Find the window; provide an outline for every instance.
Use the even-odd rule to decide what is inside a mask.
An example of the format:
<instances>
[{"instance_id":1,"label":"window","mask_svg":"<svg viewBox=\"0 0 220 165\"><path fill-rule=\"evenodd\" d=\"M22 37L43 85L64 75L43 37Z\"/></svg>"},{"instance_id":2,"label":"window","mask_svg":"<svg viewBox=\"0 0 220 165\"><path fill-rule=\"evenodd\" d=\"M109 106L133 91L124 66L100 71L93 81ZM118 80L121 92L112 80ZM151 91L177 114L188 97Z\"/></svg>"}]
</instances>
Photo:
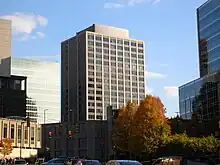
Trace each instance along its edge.
<instances>
[{"instance_id":1,"label":"window","mask_svg":"<svg viewBox=\"0 0 220 165\"><path fill-rule=\"evenodd\" d=\"M90 108L89 110L88 108L88 112L93 113L95 112L95 110Z\"/></svg>"},{"instance_id":2,"label":"window","mask_svg":"<svg viewBox=\"0 0 220 165\"><path fill-rule=\"evenodd\" d=\"M87 139L83 138L80 138L79 141L79 148L86 148L87 146Z\"/></svg>"},{"instance_id":3,"label":"window","mask_svg":"<svg viewBox=\"0 0 220 165\"><path fill-rule=\"evenodd\" d=\"M116 39L112 38L110 40L111 43L116 43Z\"/></svg>"},{"instance_id":4,"label":"window","mask_svg":"<svg viewBox=\"0 0 220 165\"><path fill-rule=\"evenodd\" d=\"M136 42L134 41L132 41L131 44L131 46L136 46Z\"/></svg>"},{"instance_id":5,"label":"window","mask_svg":"<svg viewBox=\"0 0 220 165\"><path fill-rule=\"evenodd\" d=\"M18 143L21 143L21 137L22 129L21 125L18 125Z\"/></svg>"},{"instance_id":6,"label":"window","mask_svg":"<svg viewBox=\"0 0 220 165\"><path fill-rule=\"evenodd\" d=\"M40 141L41 139L41 128L38 128L37 132L38 136L37 140Z\"/></svg>"},{"instance_id":7,"label":"window","mask_svg":"<svg viewBox=\"0 0 220 165\"><path fill-rule=\"evenodd\" d=\"M109 42L109 38L107 37L103 37L103 41L105 42Z\"/></svg>"},{"instance_id":8,"label":"window","mask_svg":"<svg viewBox=\"0 0 220 165\"><path fill-rule=\"evenodd\" d=\"M95 115L88 115L88 118L91 119L95 119Z\"/></svg>"},{"instance_id":9,"label":"window","mask_svg":"<svg viewBox=\"0 0 220 165\"><path fill-rule=\"evenodd\" d=\"M25 143L28 143L28 128L29 127L25 126L25 130L24 135Z\"/></svg>"},{"instance_id":10,"label":"window","mask_svg":"<svg viewBox=\"0 0 220 165\"><path fill-rule=\"evenodd\" d=\"M89 34L88 36L88 40L89 39L93 40L94 38L95 37L91 34Z\"/></svg>"},{"instance_id":11,"label":"window","mask_svg":"<svg viewBox=\"0 0 220 165\"><path fill-rule=\"evenodd\" d=\"M7 138L7 126L8 126L5 122L4 125L4 131L3 138Z\"/></svg>"},{"instance_id":12,"label":"window","mask_svg":"<svg viewBox=\"0 0 220 165\"><path fill-rule=\"evenodd\" d=\"M138 47L144 48L143 47L143 43L138 43Z\"/></svg>"},{"instance_id":13,"label":"window","mask_svg":"<svg viewBox=\"0 0 220 165\"><path fill-rule=\"evenodd\" d=\"M11 139L14 139L14 134L15 128L13 127L15 127L13 123L11 126L11 134L10 132Z\"/></svg>"},{"instance_id":14,"label":"window","mask_svg":"<svg viewBox=\"0 0 220 165\"><path fill-rule=\"evenodd\" d=\"M123 44L123 40L119 40L118 38L117 43L119 44Z\"/></svg>"},{"instance_id":15,"label":"window","mask_svg":"<svg viewBox=\"0 0 220 165\"><path fill-rule=\"evenodd\" d=\"M31 127L31 144L34 144L34 139L35 141L34 137L35 133L34 134L34 130L35 132L34 127Z\"/></svg>"},{"instance_id":16,"label":"window","mask_svg":"<svg viewBox=\"0 0 220 165\"><path fill-rule=\"evenodd\" d=\"M103 40L102 39L102 36L96 36L96 40L99 41Z\"/></svg>"}]
</instances>

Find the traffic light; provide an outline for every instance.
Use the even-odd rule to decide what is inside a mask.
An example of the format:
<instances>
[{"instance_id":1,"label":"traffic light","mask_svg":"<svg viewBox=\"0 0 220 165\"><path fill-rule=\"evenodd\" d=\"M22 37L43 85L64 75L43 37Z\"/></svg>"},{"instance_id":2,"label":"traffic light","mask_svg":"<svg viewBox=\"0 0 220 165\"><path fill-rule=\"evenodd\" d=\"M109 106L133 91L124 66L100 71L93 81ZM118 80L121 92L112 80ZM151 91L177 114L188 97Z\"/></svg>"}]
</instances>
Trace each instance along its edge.
<instances>
[{"instance_id":1,"label":"traffic light","mask_svg":"<svg viewBox=\"0 0 220 165\"><path fill-rule=\"evenodd\" d=\"M63 130L63 125L59 125L59 134L62 134Z\"/></svg>"},{"instance_id":2,"label":"traffic light","mask_svg":"<svg viewBox=\"0 0 220 165\"><path fill-rule=\"evenodd\" d=\"M75 127L75 133L79 133L80 131L80 129L79 124L76 124Z\"/></svg>"},{"instance_id":3,"label":"traffic light","mask_svg":"<svg viewBox=\"0 0 220 165\"><path fill-rule=\"evenodd\" d=\"M52 136L52 132L50 132L52 131L48 132L48 137L50 140Z\"/></svg>"},{"instance_id":4,"label":"traffic light","mask_svg":"<svg viewBox=\"0 0 220 165\"><path fill-rule=\"evenodd\" d=\"M70 138L71 140L72 136L72 131L68 131L68 138Z\"/></svg>"},{"instance_id":5,"label":"traffic light","mask_svg":"<svg viewBox=\"0 0 220 165\"><path fill-rule=\"evenodd\" d=\"M102 139L100 139L100 145L103 146L104 144L104 140Z\"/></svg>"}]
</instances>

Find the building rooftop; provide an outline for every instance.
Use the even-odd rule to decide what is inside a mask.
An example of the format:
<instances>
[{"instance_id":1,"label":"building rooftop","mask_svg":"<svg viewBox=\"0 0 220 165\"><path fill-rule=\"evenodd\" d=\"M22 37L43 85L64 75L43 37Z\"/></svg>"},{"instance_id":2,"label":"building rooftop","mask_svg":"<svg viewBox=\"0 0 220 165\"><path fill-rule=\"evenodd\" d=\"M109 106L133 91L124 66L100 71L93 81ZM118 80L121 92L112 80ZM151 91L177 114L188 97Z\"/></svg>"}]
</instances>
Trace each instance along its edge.
<instances>
[{"instance_id":1,"label":"building rooftop","mask_svg":"<svg viewBox=\"0 0 220 165\"><path fill-rule=\"evenodd\" d=\"M114 37L127 38L129 38L129 30L115 27L106 25L96 24L94 24L76 33L77 35L86 31L95 32L95 33L99 33Z\"/></svg>"},{"instance_id":2,"label":"building rooftop","mask_svg":"<svg viewBox=\"0 0 220 165\"><path fill-rule=\"evenodd\" d=\"M11 20L1 19L0 17L0 23L7 23L11 24Z\"/></svg>"}]
</instances>

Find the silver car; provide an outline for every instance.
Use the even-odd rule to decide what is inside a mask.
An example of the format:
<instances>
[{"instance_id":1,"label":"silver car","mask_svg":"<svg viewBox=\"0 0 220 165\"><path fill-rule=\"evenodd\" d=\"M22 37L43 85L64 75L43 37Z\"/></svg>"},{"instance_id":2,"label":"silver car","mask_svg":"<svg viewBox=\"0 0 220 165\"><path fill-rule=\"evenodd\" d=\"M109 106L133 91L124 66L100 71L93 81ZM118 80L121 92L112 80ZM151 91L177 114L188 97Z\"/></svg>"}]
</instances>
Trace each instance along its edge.
<instances>
[{"instance_id":1,"label":"silver car","mask_svg":"<svg viewBox=\"0 0 220 165\"><path fill-rule=\"evenodd\" d=\"M55 158L53 159L52 159L47 162L42 163L42 165L66 165L67 161L67 159L65 158Z\"/></svg>"},{"instance_id":2,"label":"silver car","mask_svg":"<svg viewBox=\"0 0 220 165\"><path fill-rule=\"evenodd\" d=\"M139 162L134 160L112 160L108 161L105 165L143 165Z\"/></svg>"}]
</instances>

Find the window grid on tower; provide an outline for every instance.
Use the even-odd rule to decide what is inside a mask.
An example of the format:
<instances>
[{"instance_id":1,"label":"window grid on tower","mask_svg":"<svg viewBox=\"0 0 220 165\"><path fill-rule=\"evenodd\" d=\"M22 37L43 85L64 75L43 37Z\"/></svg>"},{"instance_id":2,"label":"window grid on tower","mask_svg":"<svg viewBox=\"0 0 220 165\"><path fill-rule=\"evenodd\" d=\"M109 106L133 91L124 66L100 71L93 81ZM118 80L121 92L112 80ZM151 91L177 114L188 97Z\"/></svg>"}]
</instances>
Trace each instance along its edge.
<instances>
[{"instance_id":1,"label":"window grid on tower","mask_svg":"<svg viewBox=\"0 0 220 165\"><path fill-rule=\"evenodd\" d=\"M88 35L92 34L93 36L88 38L88 92L88 96L94 96L89 98L94 103L89 103L88 108L88 114L94 114L95 119L106 119L106 109L108 105L112 105L114 109L115 108L120 108L126 104L126 102L131 101L139 103L139 101L144 99L145 92L144 85L144 46L142 42L128 39L123 39L101 35L95 33L87 33Z\"/></svg>"}]
</instances>

